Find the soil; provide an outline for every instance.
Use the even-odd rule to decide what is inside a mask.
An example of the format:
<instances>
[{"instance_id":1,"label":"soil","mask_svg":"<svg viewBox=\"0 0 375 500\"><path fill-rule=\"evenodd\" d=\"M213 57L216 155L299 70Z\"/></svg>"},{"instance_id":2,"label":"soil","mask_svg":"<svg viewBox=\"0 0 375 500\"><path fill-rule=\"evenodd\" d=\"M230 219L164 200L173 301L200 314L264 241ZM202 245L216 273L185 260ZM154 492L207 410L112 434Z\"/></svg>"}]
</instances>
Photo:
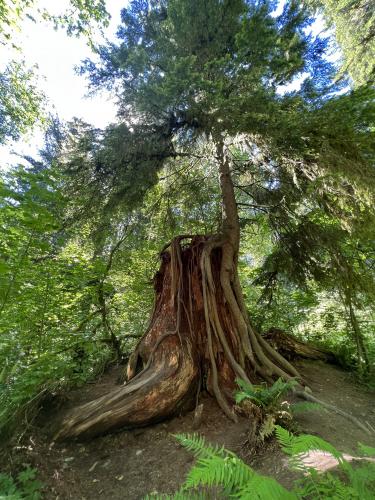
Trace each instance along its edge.
<instances>
[{"instance_id":1,"label":"soil","mask_svg":"<svg viewBox=\"0 0 375 500\"><path fill-rule=\"evenodd\" d=\"M259 472L272 476L289 488L297 475L288 468L287 459L273 438L256 453L248 446L247 439L249 421L242 417L237 424L233 424L219 409L213 398L201 394L200 401L203 405L202 421L198 427L194 419L194 412L142 429L128 430L82 442L51 443L51 435L63 413L69 409L106 393L116 386L119 370L113 369L94 384L90 384L70 393L62 408L53 408L51 404L45 408L22 444L12 449L12 464L27 463L39 470L38 478L44 483L43 498L49 500L56 499L93 500L99 499L124 500L142 499L149 493L172 493L179 489L194 461L192 455L179 445L173 435L179 433L190 433L197 432L204 436L208 442L221 444L238 454L241 458ZM297 361L296 366L316 397L343 409L374 428L372 436L353 426L350 421L336 414L323 410L306 412L296 416L296 424L301 432L319 435L342 451L355 454L358 441L375 447L375 394L354 381L351 375L335 366L318 361Z\"/></svg>"}]
</instances>

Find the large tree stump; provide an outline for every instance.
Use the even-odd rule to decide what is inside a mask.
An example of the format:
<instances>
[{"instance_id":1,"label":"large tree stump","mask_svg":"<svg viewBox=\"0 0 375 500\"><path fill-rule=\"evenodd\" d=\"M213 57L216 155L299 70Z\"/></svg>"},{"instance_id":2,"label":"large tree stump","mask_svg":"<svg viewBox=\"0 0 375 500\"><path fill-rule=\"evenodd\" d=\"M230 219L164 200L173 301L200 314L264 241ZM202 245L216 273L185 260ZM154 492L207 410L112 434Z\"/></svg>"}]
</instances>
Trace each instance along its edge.
<instances>
[{"instance_id":1,"label":"large tree stump","mask_svg":"<svg viewBox=\"0 0 375 500\"><path fill-rule=\"evenodd\" d=\"M57 437L87 437L107 432L113 429L143 426L169 417L194 406L199 390L205 389L215 397L222 410L235 421L233 396L237 378L255 382L266 379L270 381L277 376L288 378L299 374L253 330L243 312L236 273L226 284L225 268L227 264L225 247L219 238L202 236L186 237L182 236L174 239L161 255L161 266L154 279L156 300L149 328L139 342L128 363L126 384L107 395L74 409L64 420Z\"/></svg>"}]
</instances>

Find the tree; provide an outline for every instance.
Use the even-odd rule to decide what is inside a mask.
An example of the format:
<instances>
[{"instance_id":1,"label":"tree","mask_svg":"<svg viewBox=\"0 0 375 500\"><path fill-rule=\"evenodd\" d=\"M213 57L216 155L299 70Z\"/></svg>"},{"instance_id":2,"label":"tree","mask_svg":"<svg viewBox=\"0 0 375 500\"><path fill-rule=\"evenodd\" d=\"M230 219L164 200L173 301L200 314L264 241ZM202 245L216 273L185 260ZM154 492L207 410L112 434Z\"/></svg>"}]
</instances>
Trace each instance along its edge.
<instances>
[{"instance_id":1,"label":"tree","mask_svg":"<svg viewBox=\"0 0 375 500\"><path fill-rule=\"evenodd\" d=\"M49 21L57 28L64 28L69 35L79 36L84 35L92 46L93 28L107 26L109 15L105 8L105 2L101 0L69 0L69 9L59 14L54 14L43 8L39 7L37 0L2 0L0 4L0 46L12 47L17 55L15 60L10 61L4 70L0 72L0 145L10 140L16 140L35 125L46 121L45 104L45 97L38 87L36 72L35 68L25 68L25 62L18 55L23 53L16 40L16 34L21 28L21 24L26 18L35 22Z\"/></svg>"},{"instance_id":2,"label":"tree","mask_svg":"<svg viewBox=\"0 0 375 500\"><path fill-rule=\"evenodd\" d=\"M334 28L336 39L343 52L344 58L343 70L348 72L356 84L361 85L374 80L375 70L375 15L372 0L308 0L307 3L322 12L329 26Z\"/></svg>"},{"instance_id":3,"label":"tree","mask_svg":"<svg viewBox=\"0 0 375 500\"><path fill-rule=\"evenodd\" d=\"M90 37L95 26L106 26L108 23L109 15L106 9L104 0L69 0L68 7L65 11L59 13L53 12L41 7L38 0L2 0L0 7L0 44L5 45L10 43L17 47L16 43L14 39L15 32L19 31L21 23L27 18L37 22L43 19L54 23L56 28L62 27L66 29L68 34L77 36L84 35Z\"/></svg>"},{"instance_id":4,"label":"tree","mask_svg":"<svg viewBox=\"0 0 375 500\"><path fill-rule=\"evenodd\" d=\"M0 75L0 144L6 143L9 139L16 140L23 134L34 126L36 122L43 122L44 110L43 112L44 95L37 89L35 75L33 69L25 70L22 64L13 61Z\"/></svg>"},{"instance_id":5,"label":"tree","mask_svg":"<svg viewBox=\"0 0 375 500\"><path fill-rule=\"evenodd\" d=\"M217 168L222 206L222 221L215 235L179 235L165 246L161 253L161 266L154 280L156 301L150 325L129 361L127 385L78 409L64 421L59 437L99 434L119 426L139 426L167 417L191 405L201 387L205 387L216 399L222 410L234 421L233 394L236 377L248 381L298 377L297 371L269 345L254 328L248 316L237 269L240 238L240 226L235 184L247 191L240 181L246 178L251 186L253 167L264 180L250 194L254 211L266 209L277 230L290 223L306 203L318 205L327 212L337 208L334 195L344 179L355 179L354 195L363 194L374 180L368 161L369 143L362 138L369 119L366 105L370 94L332 95L331 67L321 57L324 52L324 41L305 38L304 29L310 20L296 2L288 2L282 14L276 18L272 15L274 2L177 0L142 2L135 0L122 13L123 26L119 30L120 44L99 48L102 64L97 66L87 60L85 67L94 86L108 86L119 91L121 125L109 129L100 137L88 130L81 137L77 154L65 158L64 168L70 175L73 188L81 184L82 207L94 206L96 214L107 217L117 209L131 210L140 205L147 189L158 181L158 173L164 164L180 166L187 161L199 161ZM281 95L277 89L306 70L312 74L299 92ZM351 120L339 114L346 106L355 111ZM314 84L318 67L323 77ZM312 192L320 184L319 196ZM262 199L261 192L268 194L267 201Z\"/></svg>"}]
</instances>

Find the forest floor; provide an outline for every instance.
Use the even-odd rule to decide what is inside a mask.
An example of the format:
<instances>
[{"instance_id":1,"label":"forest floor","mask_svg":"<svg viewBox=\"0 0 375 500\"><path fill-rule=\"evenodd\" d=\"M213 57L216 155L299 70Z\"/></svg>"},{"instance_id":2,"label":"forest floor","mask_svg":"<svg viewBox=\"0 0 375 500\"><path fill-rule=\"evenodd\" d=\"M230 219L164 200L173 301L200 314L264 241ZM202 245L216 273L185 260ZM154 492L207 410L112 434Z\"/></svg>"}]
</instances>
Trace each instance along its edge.
<instances>
[{"instance_id":1,"label":"forest floor","mask_svg":"<svg viewBox=\"0 0 375 500\"><path fill-rule=\"evenodd\" d=\"M125 500L141 499L148 493L173 493L179 488L193 463L193 457L176 442L172 434L197 432L203 435L208 442L221 444L233 451L259 472L272 476L289 488L297 475L288 468L287 459L273 438L255 455L246 444L249 422L243 417L235 425L223 415L212 398L202 396L201 401L204 405L202 422L198 429L194 429L193 412L150 427L108 435L84 442L51 443L51 429L55 426L63 411L105 394L115 386L118 372L114 369L104 375L94 384L89 384L69 394L63 408L46 408L28 434L27 442L12 451L13 465L27 463L38 469L38 476L44 485L43 499L94 500L98 499ZM315 361L298 361L296 365L316 397L347 411L363 422L367 422L375 429L375 394L355 382L351 375L334 366ZM339 415L323 410L304 412L295 419L300 432L319 435L330 442L340 450L356 455L357 442L375 446L375 435L371 437Z\"/></svg>"}]
</instances>

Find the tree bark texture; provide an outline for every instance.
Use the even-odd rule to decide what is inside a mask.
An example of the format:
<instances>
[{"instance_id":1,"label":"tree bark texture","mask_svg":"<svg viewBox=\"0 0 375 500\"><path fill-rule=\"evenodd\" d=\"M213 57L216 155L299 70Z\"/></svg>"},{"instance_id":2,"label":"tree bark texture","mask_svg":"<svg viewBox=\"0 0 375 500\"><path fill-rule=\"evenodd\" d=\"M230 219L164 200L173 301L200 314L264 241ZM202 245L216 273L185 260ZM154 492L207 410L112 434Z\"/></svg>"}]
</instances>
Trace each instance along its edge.
<instances>
[{"instance_id":1,"label":"tree bark texture","mask_svg":"<svg viewBox=\"0 0 375 500\"><path fill-rule=\"evenodd\" d=\"M279 328L270 328L262 337L276 350L284 357L289 360L300 358L315 360L319 360L330 363L337 363L337 360L334 354L330 351L299 341Z\"/></svg>"}]
</instances>

